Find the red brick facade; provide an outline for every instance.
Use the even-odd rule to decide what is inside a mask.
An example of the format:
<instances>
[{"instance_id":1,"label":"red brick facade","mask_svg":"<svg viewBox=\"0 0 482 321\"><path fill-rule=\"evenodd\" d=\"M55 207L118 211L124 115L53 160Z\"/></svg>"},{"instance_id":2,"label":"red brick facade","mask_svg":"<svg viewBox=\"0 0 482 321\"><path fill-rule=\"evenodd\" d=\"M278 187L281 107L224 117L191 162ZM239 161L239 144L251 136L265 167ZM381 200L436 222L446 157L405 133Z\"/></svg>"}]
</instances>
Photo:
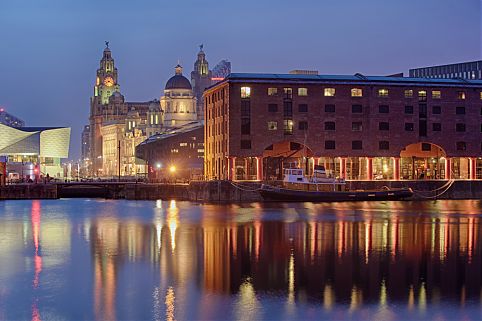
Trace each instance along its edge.
<instances>
[{"instance_id":1,"label":"red brick facade","mask_svg":"<svg viewBox=\"0 0 482 321\"><path fill-rule=\"evenodd\" d=\"M205 176L209 179L236 179L236 167L241 166L240 159L245 160L244 179L262 179L263 166L267 166L262 156L271 145L286 142L298 143L310 149L301 156L309 159L311 166L323 158L335 159L338 176L346 177L343 163L348 158L370 168L364 171L364 179L372 179L371 158L390 158L391 179L399 179L401 153L410 145L420 143L431 143L442 149L432 157L443 159L445 166L452 166L446 159L455 158L467 158L467 173L456 178L476 178L477 158L482 156L482 81L436 80L381 77L347 76L309 76L246 74L233 74L224 81L206 90L204 94L205 106ZM284 127L290 120L293 125L291 135ZM353 89L359 94L361 89L361 97L352 97ZM291 88L292 96L288 93L285 88ZM422 157L422 150L414 156ZM413 163L410 171L415 171ZM441 178L451 178L447 175Z\"/></svg>"}]
</instances>

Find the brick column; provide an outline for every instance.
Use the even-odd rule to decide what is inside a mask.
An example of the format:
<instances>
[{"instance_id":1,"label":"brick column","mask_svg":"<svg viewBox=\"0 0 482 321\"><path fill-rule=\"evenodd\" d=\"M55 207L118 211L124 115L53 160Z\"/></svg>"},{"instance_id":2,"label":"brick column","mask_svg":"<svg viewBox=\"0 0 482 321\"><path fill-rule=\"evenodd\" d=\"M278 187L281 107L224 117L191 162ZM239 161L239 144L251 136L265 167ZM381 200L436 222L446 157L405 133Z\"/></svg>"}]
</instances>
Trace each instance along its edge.
<instances>
[{"instance_id":1,"label":"brick column","mask_svg":"<svg viewBox=\"0 0 482 321\"><path fill-rule=\"evenodd\" d=\"M477 179L476 178L476 158L469 158L469 162L470 176L469 176L471 180Z\"/></svg>"},{"instance_id":2,"label":"brick column","mask_svg":"<svg viewBox=\"0 0 482 321\"><path fill-rule=\"evenodd\" d=\"M346 158L344 157L340 157L340 178L346 179L344 178L346 178Z\"/></svg>"},{"instance_id":3,"label":"brick column","mask_svg":"<svg viewBox=\"0 0 482 321\"><path fill-rule=\"evenodd\" d=\"M234 181L235 179L236 181L236 157L231 157L229 158L230 164L230 177L229 179Z\"/></svg>"},{"instance_id":4,"label":"brick column","mask_svg":"<svg viewBox=\"0 0 482 321\"><path fill-rule=\"evenodd\" d=\"M263 179L263 158L261 157L256 157L257 167L257 179L258 181L262 181Z\"/></svg>"},{"instance_id":5,"label":"brick column","mask_svg":"<svg viewBox=\"0 0 482 321\"><path fill-rule=\"evenodd\" d=\"M398 157L393 157L393 179L396 180L400 180L400 158Z\"/></svg>"},{"instance_id":6,"label":"brick column","mask_svg":"<svg viewBox=\"0 0 482 321\"><path fill-rule=\"evenodd\" d=\"M448 180L452 178L451 171L451 159L448 157L446 157L445 160L445 179Z\"/></svg>"},{"instance_id":7,"label":"brick column","mask_svg":"<svg viewBox=\"0 0 482 321\"><path fill-rule=\"evenodd\" d=\"M373 181L373 158L369 157L366 157L367 163L367 180L371 181L372 179Z\"/></svg>"}]
</instances>

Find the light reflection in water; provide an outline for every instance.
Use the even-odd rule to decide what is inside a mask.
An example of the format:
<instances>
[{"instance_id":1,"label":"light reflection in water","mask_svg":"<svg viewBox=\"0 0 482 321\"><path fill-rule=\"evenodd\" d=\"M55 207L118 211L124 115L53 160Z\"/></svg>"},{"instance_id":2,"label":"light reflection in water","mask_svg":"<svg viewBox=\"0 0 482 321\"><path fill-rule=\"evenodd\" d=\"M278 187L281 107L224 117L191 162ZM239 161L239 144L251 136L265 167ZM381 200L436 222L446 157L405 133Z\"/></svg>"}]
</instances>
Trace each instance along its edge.
<instances>
[{"instance_id":1,"label":"light reflection in water","mask_svg":"<svg viewBox=\"0 0 482 321\"><path fill-rule=\"evenodd\" d=\"M206 319L226 316L217 309L227 306L236 307L233 316L271 316L270 311L263 311L266 297L280 305L272 318L283 319L282 314L296 316L305 302L328 313L338 311L340 306L355 317L372 307L383 317L395 317L394 307L403 307L405 312L427 315L433 306L445 306L447 302L458 307L467 307L482 300L482 281L477 277L482 269L481 215L480 203L466 202L468 215L457 212L465 208L458 203L406 203L354 204L271 205L265 208L257 204L231 206L227 205L192 205L188 203L168 201L134 205L132 212L114 202L106 204L114 209L98 215L78 214L67 216L66 224L76 228L66 229L59 225L50 225L60 234L70 232L68 245L73 250L60 252L66 255L62 267L79 266L75 275L91 285L92 319L111 320L125 317L120 311L136 297L149 303L150 319L192 319L198 311ZM4 253L19 255L21 247L28 247L32 254L28 278L31 291L28 319L38 320L44 307L41 295L46 277L51 271L48 262L45 220L50 215L40 201L33 201L29 221L14 220L18 233L2 234L4 238L13 238L1 244L21 244L20 249L0 252L2 262L10 260ZM139 284L148 288L144 291L129 279L153 278ZM13 286L0 279L0 289ZM197 302L204 302L212 308L206 310ZM0 213L0 227L6 222ZM433 213L441 207L445 212ZM30 237L24 245L25 234ZM76 257L83 252L82 259Z\"/></svg>"}]
</instances>

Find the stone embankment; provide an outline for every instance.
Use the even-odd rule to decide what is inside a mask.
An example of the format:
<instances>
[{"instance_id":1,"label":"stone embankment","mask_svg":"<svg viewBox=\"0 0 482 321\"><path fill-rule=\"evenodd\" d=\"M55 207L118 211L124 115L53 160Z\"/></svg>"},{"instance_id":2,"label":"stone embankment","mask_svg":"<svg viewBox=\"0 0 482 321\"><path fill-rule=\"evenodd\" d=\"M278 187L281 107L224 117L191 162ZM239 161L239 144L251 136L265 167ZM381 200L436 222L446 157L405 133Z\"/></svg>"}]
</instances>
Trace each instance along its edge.
<instances>
[{"instance_id":1,"label":"stone embankment","mask_svg":"<svg viewBox=\"0 0 482 321\"><path fill-rule=\"evenodd\" d=\"M175 199L205 202L252 202L263 201L258 191L261 183L247 182L209 181L194 181L187 184L157 184L131 183L67 184L32 184L10 185L0 187L0 199L50 199L76 197L93 197L119 199L138 200ZM412 200L443 199L482 199L482 181L464 181L460 180L451 182L443 181L350 181L346 183L351 190L362 189L379 189L385 187L393 188L404 187L411 187L415 192Z\"/></svg>"}]
</instances>

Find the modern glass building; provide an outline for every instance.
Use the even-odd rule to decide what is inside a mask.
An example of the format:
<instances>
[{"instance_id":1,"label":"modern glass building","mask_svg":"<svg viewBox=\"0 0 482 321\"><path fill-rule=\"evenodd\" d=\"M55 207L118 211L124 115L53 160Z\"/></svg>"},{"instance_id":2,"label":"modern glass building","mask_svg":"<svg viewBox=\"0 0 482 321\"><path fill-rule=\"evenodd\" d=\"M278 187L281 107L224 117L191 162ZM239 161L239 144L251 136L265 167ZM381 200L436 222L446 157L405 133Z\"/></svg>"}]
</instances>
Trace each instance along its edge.
<instances>
[{"instance_id":1,"label":"modern glass building","mask_svg":"<svg viewBox=\"0 0 482 321\"><path fill-rule=\"evenodd\" d=\"M435 66L417 68L409 70L409 77L422 78L433 78L454 79L458 78L463 79L474 80L478 80L482 79L482 61L475 61L471 62L468 62L452 64Z\"/></svg>"},{"instance_id":2,"label":"modern glass building","mask_svg":"<svg viewBox=\"0 0 482 321\"><path fill-rule=\"evenodd\" d=\"M64 174L61 164L61 158L68 158L69 150L71 129L66 127L31 127L15 128L0 124L0 156L7 164L7 178L11 180L25 180L39 178L48 174L50 177L63 178Z\"/></svg>"}]
</instances>

